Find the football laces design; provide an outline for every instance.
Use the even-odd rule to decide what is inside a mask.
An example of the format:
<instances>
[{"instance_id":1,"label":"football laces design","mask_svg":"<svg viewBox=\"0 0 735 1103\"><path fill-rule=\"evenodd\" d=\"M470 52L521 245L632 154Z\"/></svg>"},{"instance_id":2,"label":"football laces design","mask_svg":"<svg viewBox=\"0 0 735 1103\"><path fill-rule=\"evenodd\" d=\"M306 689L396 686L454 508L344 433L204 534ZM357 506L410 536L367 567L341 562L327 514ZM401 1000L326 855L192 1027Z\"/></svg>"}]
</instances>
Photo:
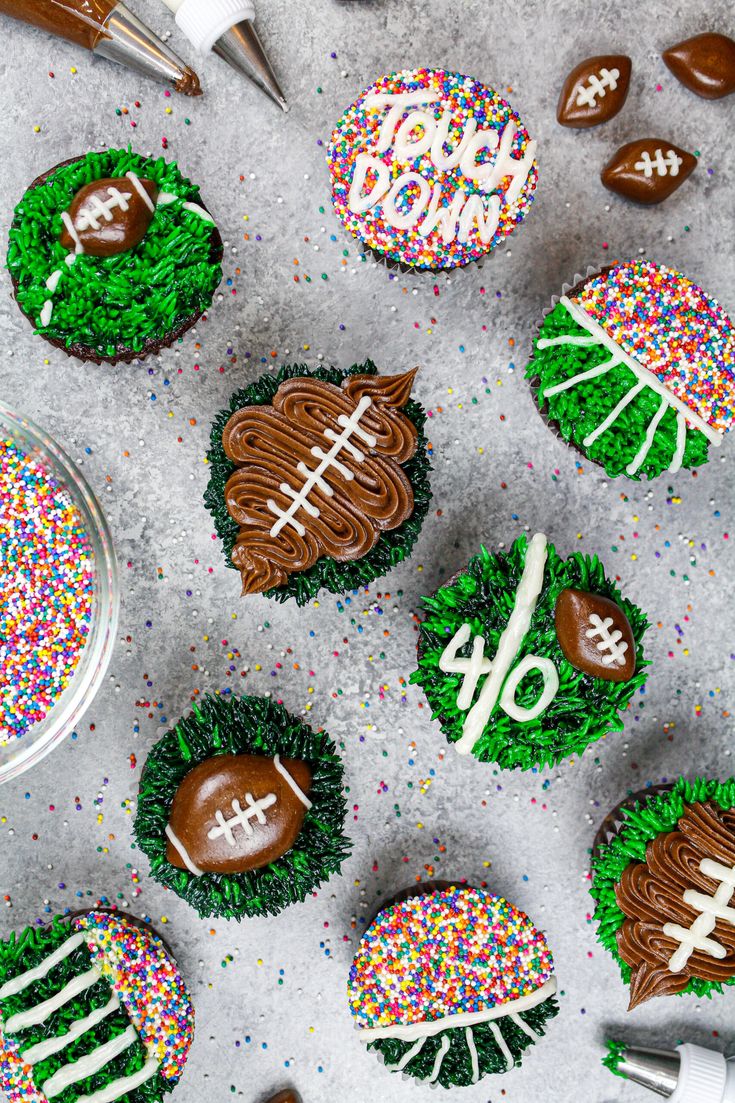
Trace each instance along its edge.
<instances>
[{"instance_id":1,"label":"football laces design","mask_svg":"<svg viewBox=\"0 0 735 1103\"><path fill-rule=\"evenodd\" d=\"M641 160L635 163L634 168L643 173L646 178L651 178L655 170L659 176L669 176L676 177L679 173L679 169L683 162L673 149L669 149L664 156L662 149L656 148L653 159L646 150L641 155Z\"/></svg>"},{"instance_id":2,"label":"football laces design","mask_svg":"<svg viewBox=\"0 0 735 1103\"><path fill-rule=\"evenodd\" d=\"M603 99L607 90L612 91L617 90L620 72L617 68L609 69L603 66L598 73L591 75L586 84L580 85L576 101L578 107L588 106L592 107L596 106L598 97Z\"/></svg>"},{"instance_id":3,"label":"football laces design","mask_svg":"<svg viewBox=\"0 0 735 1103\"><path fill-rule=\"evenodd\" d=\"M610 629L614 622L612 617L607 617L603 620L597 613L591 613L589 618L591 626L586 632L587 638L593 639L599 635L600 638L596 645L598 650L608 652L602 656L602 663L608 666L616 662L620 667L625 664L625 655L628 649L628 643L622 640L623 632L617 628L611 633Z\"/></svg>"},{"instance_id":4,"label":"football laces design","mask_svg":"<svg viewBox=\"0 0 735 1103\"><path fill-rule=\"evenodd\" d=\"M251 820L255 820L263 826L268 821L264 812L278 802L275 794L271 793L256 801L249 791L244 797L247 807L243 809L237 799L232 799L231 806L235 816L226 820L222 811L217 809L214 816L218 824L209 830L208 835L209 840L215 840L223 836L228 844L234 847L236 842L233 829L240 827L244 830L246 836L251 837L255 834Z\"/></svg>"}]
</instances>

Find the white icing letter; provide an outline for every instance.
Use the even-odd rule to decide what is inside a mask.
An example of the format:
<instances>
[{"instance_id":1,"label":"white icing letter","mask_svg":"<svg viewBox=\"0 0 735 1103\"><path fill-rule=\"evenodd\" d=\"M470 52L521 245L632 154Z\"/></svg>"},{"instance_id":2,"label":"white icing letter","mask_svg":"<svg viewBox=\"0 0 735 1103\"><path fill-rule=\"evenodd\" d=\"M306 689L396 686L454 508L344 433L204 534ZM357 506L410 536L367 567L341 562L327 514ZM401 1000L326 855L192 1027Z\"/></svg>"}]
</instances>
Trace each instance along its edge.
<instances>
[{"instance_id":1,"label":"white icing letter","mask_svg":"<svg viewBox=\"0 0 735 1103\"><path fill-rule=\"evenodd\" d=\"M449 206L440 205L442 193L442 185L438 182L434 184L433 193L425 216L417 231L426 238L439 224L443 242L448 244L456 238L458 220L466 199L466 195L460 188L455 191Z\"/></svg>"},{"instance_id":2,"label":"white icing letter","mask_svg":"<svg viewBox=\"0 0 735 1103\"><path fill-rule=\"evenodd\" d=\"M390 147L397 122L406 108L426 105L439 101L441 96L437 93L432 93L427 90L421 90L416 92L392 94L377 94L366 97L362 105L364 109L381 109L391 107L381 125L375 147L375 152L384 152Z\"/></svg>"},{"instance_id":3,"label":"white icing letter","mask_svg":"<svg viewBox=\"0 0 735 1103\"><path fill-rule=\"evenodd\" d=\"M355 162L352 180L348 196L348 205L351 211L358 214L364 213L372 207L383 197L390 186L390 172L387 166L379 159L370 154L364 152L357 155ZM377 177L368 194L362 194L369 169L376 173Z\"/></svg>"},{"instance_id":4,"label":"white icing letter","mask_svg":"<svg viewBox=\"0 0 735 1103\"><path fill-rule=\"evenodd\" d=\"M476 162L477 155L481 150L496 151L499 141L497 130L487 129L477 132L467 146L460 160L460 170L465 177L477 183L484 181L490 176L493 170L493 160L483 162L479 166Z\"/></svg>"},{"instance_id":5,"label":"white icing letter","mask_svg":"<svg viewBox=\"0 0 735 1103\"><path fill-rule=\"evenodd\" d=\"M505 203L510 206L517 200L526 181L534 160L536 144L532 139L528 141L524 155L519 158L511 156L511 147L518 131L515 123L511 121L504 127L497 155L492 170L483 185L483 190L487 192L499 187L504 178L511 176L512 180L505 193Z\"/></svg>"},{"instance_id":6,"label":"white icing letter","mask_svg":"<svg viewBox=\"0 0 735 1103\"><path fill-rule=\"evenodd\" d=\"M426 152L431 146L436 126L434 118L426 113L416 109L408 115L399 128L394 141L394 154L396 159L401 162L414 160ZM423 128L423 133L417 139L411 140L412 133L419 127Z\"/></svg>"},{"instance_id":7,"label":"white icing letter","mask_svg":"<svg viewBox=\"0 0 735 1103\"><path fill-rule=\"evenodd\" d=\"M430 186L427 180L416 172L406 172L397 178L393 184L388 194L383 200L383 214L386 221L396 229L403 230L413 227L424 210L429 198ZM395 203L401 192L411 184L418 184L421 193L413 199L410 210L405 213L400 213L396 210Z\"/></svg>"},{"instance_id":8,"label":"white icing letter","mask_svg":"<svg viewBox=\"0 0 735 1103\"><path fill-rule=\"evenodd\" d=\"M489 244L492 240L498 226L501 203L500 197L496 194L491 196L486 200L487 206L487 212L482 197L477 194L471 194L467 200L459 219L459 233L458 238L460 242L466 242L470 236L474 223L476 223L480 239L483 244Z\"/></svg>"},{"instance_id":9,"label":"white icing letter","mask_svg":"<svg viewBox=\"0 0 735 1103\"><path fill-rule=\"evenodd\" d=\"M443 172L455 167L460 163L468 144L476 132L477 123L474 117L470 118L466 123L461 140L450 155L445 154L444 147L447 140L451 121L451 115L450 111L444 111L436 126L434 138L431 149L431 158L436 167Z\"/></svg>"}]
</instances>

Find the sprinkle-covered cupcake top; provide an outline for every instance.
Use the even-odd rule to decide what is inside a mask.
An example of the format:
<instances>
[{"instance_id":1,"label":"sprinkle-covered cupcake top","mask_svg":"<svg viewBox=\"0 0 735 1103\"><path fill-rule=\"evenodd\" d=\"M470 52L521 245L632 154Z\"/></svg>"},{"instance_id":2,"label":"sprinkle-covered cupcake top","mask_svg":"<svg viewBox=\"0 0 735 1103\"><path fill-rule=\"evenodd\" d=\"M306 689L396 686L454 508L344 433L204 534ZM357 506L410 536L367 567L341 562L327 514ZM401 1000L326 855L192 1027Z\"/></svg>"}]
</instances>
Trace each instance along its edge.
<instances>
[{"instance_id":1,"label":"sprinkle-covered cupcake top","mask_svg":"<svg viewBox=\"0 0 735 1103\"><path fill-rule=\"evenodd\" d=\"M92 958L107 978L126 1009L149 1055L159 1060L161 1076L174 1083L179 1079L193 1038L194 1026L194 1012L183 979L160 939L151 932L128 923L123 918L103 912L91 912L74 920L74 926L85 933Z\"/></svg>"},{"instance_id":2,"label":"sprinkle-covered cupcake top","mask_svg":"<svg viewBox=\"0 0 735 1103\"><path fill-rule=\"evenodd\" d=\"M389 259L419 268L452 268L480 258L506 237L525 216L532 201L538 175L534 142L512 107L493 90L462 74L424 68L398 72L381 77L346 111L334 130L328 152L334 207L349 232Z\"/></svg>"},{"instance_id":3,"label":"sprinkle-covered cupcake top","mask_svg":"<svg viewBox=\"0 0 735 1103\"><path fill-rule=\"evenodd\" d=\"M514 1001L539 990L553 975L553 959L544 937L527 916L503 898L475 888L452 888L404 900L383 910L363 936L350 971L348 990L351 1011L359 1028L375 1028L435 1021L463 1013L477 1013Z\"/></svg>"},{"instance_id":4,"label":"sprinkle-covered cupcake top","mask_svg":"<svg viewBox=\"0 0 735 1103\"><path fill-rule=\"evenodd\" d=\"M735 333L732 322L719 303L679 272L640 258L619 264L589 280L571 298L626 353L658 378L666 388L705 422L720 432L730 430L735 416Z\"/></svg>"}]
</instances>

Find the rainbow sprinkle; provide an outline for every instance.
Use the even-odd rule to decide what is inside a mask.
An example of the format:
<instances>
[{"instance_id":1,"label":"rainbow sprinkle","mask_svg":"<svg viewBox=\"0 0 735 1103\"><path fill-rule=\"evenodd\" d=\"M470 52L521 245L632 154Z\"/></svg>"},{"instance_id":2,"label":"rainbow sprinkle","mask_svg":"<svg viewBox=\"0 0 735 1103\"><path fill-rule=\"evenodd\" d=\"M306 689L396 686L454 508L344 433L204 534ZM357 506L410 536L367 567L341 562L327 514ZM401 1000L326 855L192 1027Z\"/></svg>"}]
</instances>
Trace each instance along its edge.
<instances>
[{"instance_id":1,"label":"rainbow sprinkle","mask_svg":"<svg viewBox=\"0 0 735 1103\"><path fill-rule=\"evenodd\" d=\"M87 932L89 951L124 1005L150 1057L156 1057L160 1064L160 1074L173 1084L178 1080L185 1064L194 1033L194 1011L183 980L160 939L151 932L128 923L123 918L103 912L91 912L74 920L74 926Z\"/></svg>"},{"instance_id":2,"label":"rainbow sprinkle","mask_svg":"<svg viewBox=\"0 0 735 1103\"><path fill-rule=\"evenodd\" d=\"M0 439L0 746L24 735L35 724L43 720L69 682L78 663L90 629L95 588L92 550L81 516L64 489L38 456L25 454L11 438Z\"/></svg>"},{"instance_id":3,"label":"rainbow sprinkle","mask_svg":"<svg viewBox=\"0 0 735 1103\"><path fill-rule=\"evenodd\" d=\"M522 159L530 141L528 132L510 105L493 90L461 74L423 68L403 71L381 77L346 111L332 134L328 155L334 208L349 232L388 259L417 268L444 269L464 265L487 254L523 220L531 204L538 177L537 163L533 161L518 198L511 204L501 201L500 216L496 232L488 243L481 242L476 221L466 241L446 240L437 225L425 237L418 231L432 202L420 203L421 188L418 182L408 183L395 198L395 210L400 215L408 215L417 203L415 222L408 229L397 229L385 219L382 200L364 213L354 213L347 200L357 157L361 153L372 153L387 112L385 106L364 107L367 96L415 92L425 89L440 96L437 102L420 105L420 111L437 121L448 111L451 120L443 151L446 156L457 148L467 127L494 131L499 138L509 122L518 127L510 149L513 158ZM434 163L430 149L411 160L398 159L392 146L378 155L389 170L391 183L407 170L423 178L429 185L428 196L440 185L440 207L448 209L458 192L483 196L482 182L465 177L459 166L439 169ZM479 150L477 165L488 159L488 150ZM413 109L408 107L396 124L396 131Z\"/></svg>"},{"instance_id":4,"label":"rainbow sprinkle","mask_svg":"<svg viewBox=\"0 0 735 1103\"><path fill-rule=\"evenodd\" d=\"M732 322L719 303L683 275L669 268L642 259L619 264L592 278L572 297L606 332L626 352L657 377L669 390L713 427L723 432L731 429L735 415L735 333Z\"/></svg>"},{"instance_id":5,"label":"rainbow sprinkle","mask_svg":"<svg viewBox=\"0 0 735 1103\"><path fill-rule=\"evenodd\" d=\"M358 1026L371 1028L435 1021L452 1015L477 1012L516 1000L538 989L553 976L553 960L543 934L537 930L528 917L503 898L475 888L454 888L414 897L384 909L363 936L351 968L348 984L349 1003Z\"/></svg>"}]
</instances>

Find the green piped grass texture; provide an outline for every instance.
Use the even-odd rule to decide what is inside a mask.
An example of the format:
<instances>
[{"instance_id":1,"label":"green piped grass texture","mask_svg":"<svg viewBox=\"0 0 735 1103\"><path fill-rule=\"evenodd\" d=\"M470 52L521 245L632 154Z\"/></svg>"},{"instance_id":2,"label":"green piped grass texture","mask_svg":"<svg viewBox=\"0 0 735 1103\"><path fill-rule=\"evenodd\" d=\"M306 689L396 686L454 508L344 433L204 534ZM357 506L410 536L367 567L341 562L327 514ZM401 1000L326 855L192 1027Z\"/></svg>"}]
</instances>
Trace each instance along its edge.
<instances>
[{"instance_id":1,"label":"green piped grass texture","mask_svg":"<svg viewBox=\"0 0 735 1103\"><path fill-rule=\"evenodd\" d=\"M584 445L585 438L596 429L637 382L631 370L624 365L616 365L603 375L576 384L568 390L544 398L547 389L601 364L610 358L610 350L602 344L587 346L563 344L539 349L536 339L533 356L525 371L541 413L562 438L604 469L609 477L623 476L637 480L655 478L668 470L675 453L677 436L677 411L670 405L659 424L650 451L638 472L631 476L625 471L643 444L647 428L660 406L661 397L654 391L647 387L622 411L613 424L589 446ZM543 321L538 337L552 339L563 335L586 336L586 332L571 316L563 304L559 302ZM706 436L699 430L688 428L682 467L690 470L707 462L709 443Z\"/></svg>"},{"instance_id":2,"label":"green piped grass texture","mask_svg":"<svg viewBox=\"0 0 735 1103\"><path fill-rule=\"evenodd\" d=\"M205 697L151 749L142 774L134 833L136 841L149 860L153 877L188 902L201 915L240 919L246 916L276 914L291 904L299 902L333 874L338 873L352 846L343 832L346 808L343 792L343 768L333 742L326 733L314 731L276 702L255 696ZM171 865L166 858L166 828L174 795L186 774L204 760L219 754L253 754L273 757L277 752L283 757L306 761L313 775L309 796L313 806L306 811L302 829L294 846L278 860L262 868L236 874L205 873L201 878Z\"/></svg>"},{"instance_id":3,"label":"green piped grass texture","mask_svg":"<svg viewBox=\"0 0 735 1103\"><path fill-rule=\"evenodd\" d=\"M625 1048L624 1043L614 1040L606 1040L606 1052L602 1059L602 1065L615 1075L623 1078L619 1068Z\"/></svg>"},{"instance_id":4,"label":"green piped grass texture","mask_svg":"<svg viewBox=\"0 0 735 1103\"><path fill-rule=\"evenodd\" d=\"M436 1083L445 1088L471 1085L473 1081L472 1060L464 1028L452 1028L428 1038L421 1049L403 1069L404 1074L419 1080L429 1080L444 1037L448 1038L450 1044L444 1056ZM479 1079L489 1074L501 1074L521 1065L525 1051L536 1043L509 1015L494 1021L511 1055L513 1063L509 1064L497 1041L489 1023L472 1025L472 1032L478 1060ZM557 1000L552 996L530 1010L519 1013L519 1017L539 1038L545 1034L548 1022L559 1013ZM415 1043L393 1038L385 1038L369 1043L368 1048L378 1051L389 1069L394 1068Z\"/></svg>"},{"instance_id":5,"label":"green piped grass texture","mask_svg":"<svg viewBox=\"0 0 735 1103\"><path fill-rule=\"evenodd\" d=\"M636 802L634 807L623 811L624 822L613 839L600 846L593 864L593 875L590 891L596 903L593 919L598 923L597 939L618 963L624 983L630 983L631 970L618 953L617 934L626 918L616 901L615 890L626 867L633 862L645 862L647 844L661 834L674 831L687 806L700 802L711 801L723 810L735 808L735 777L722 782L699 777L691 783L682 778L677 781L669 792L659 793ZM692 976L688 986L676 995L692 993L700 997L723 992L723 986L735 984L735 976L723 982L713 982Z\"/></svg>"},{"instance_id":6,"label":"green piped grass texture","mask_svg":"<svg viewBox=\"0 0 735 1103\"><path fill-rule=\"evenodd\" d=\"M551 766L569 755L582 753L588 745L609 732L624 728L620 714L645 682L646 676L642 639L648 625L645 615L610 582L598 558L575 553L564 561L549 543L543 587L528 631L516 655L515 664L528 654L552 659L559 675L559 690L545 711L533 721L522 723L512 719L497 704L472 752L479 761L496 763L504 769ZM445 673L438 667L441 654L459 628L469 622L472 636L460 654L469 656L475 634L485 637L485 653L491 660L510 617L525 561L527 538L522 535L505 554L495 554L482 547L463 572L423 602L426 615L419 632L419 666L409 679L423 688L432 710L432 719L438 719L450 744L460 739L467 712L458 710L456 701L463 675ZM559 592L568 587L595 593L616 601L630 623L636 646L636 673L628 682L618 683L595 678L574 668L561 651L555 631L554 612ZM541 694L541 675L532 671L521 682L515 697L520 706L530 708Z\"/></svg>"},{"instance_id":7,"label":"green piped grass texture","mask_svg":"<svg viewBox=\"0 0 735 1103\"><path fill-rule=\"evenodd\" d=\"M187 200L202 205L198 188L182 175L175 162L146 158L127 150L112 150L90 153L52 172L45 183L27 191L16 208L10 231L6 266L17 285L16 295L20 308L36 325L36 332L69 348L81 345L103 358L115 357L122 348L139 353L148 340L165 342L184 322L200 315L210 304L223 272L218 258L212 258L213 224L183 206ZM111 257L78 256L72 267L64 263L68 252L59 241L63 226L61 217L81 187L100 178L124 176L130 169L140 177L154 180L159 191L177 195L177 201L157 207L143 240L132 249ZM39 319L46 299L54 302L50 324L42 326ZM52 295L45 282L56 269L63 273Z\"/></svg>"},{"instance_id":8,"label":"green piped grass texture","mask_svg":"<svg viewBox=\"0 0 735 1103\"><path fill-rule=\"evenodd\" d=\"M7 941L0 943L0 986L10 979L38 965L73 934L72 926L57 916L50 925L25 929L19 936L13 933ZM73 1024L109 1002L112 994L110 983L102 976L92 986L63 1004L39 1025L26 1028L13 1035L3 1027L3 1036L17 1053L48 1038L67 1033ZM4 1023L13 1015L51 998L76 977L90 969L93 961L85 942L42 977L17 994L0 1000L0 1020ZM132 1024L127 1012L122 1006L66 1047L34 1065L32 1075L34 1085L42 1091L45 1083L60 1067L76 1061L122 1033ZM148 1056L141 1040L137 1040L95 1074L79 1080L54 1096L54 1103L70 1103L99 1091L112 1081L136 1073L145 1063ZM158 1074L124 1096L127 1103L158 1103L174 1086ZM11 1083L5 1080L12 1066L2 1060L3 1045L0 1040L0 1089L10 1093Z\"/></svg>"},{"instance_id":9,"label":"green piped grass texture","mask_svg":"<svg viewBox=\"0 0 735 1103\"><path fill-rule=\"evenodd\" d=\"M338 562L329 558L321 558L308 570L292 574L285 584L266 591L264 596L283 602L292 597L300 607L314 599L322 588L338 595L368 586L410 555L421 529L431 501L429 477L431 469L424 432L426 413L421 405L410 398L402 410L418 431L417 451L410 460L401 465L413 488L414 508L411 516L396 529L382 533L374 547L360 560L349 562ZM204 499L207 508L213 517L216 531L221 541L227 567L237 570L230 557L241 527L227 512L224 491L227 480L237 468L226 456L222 443L222 434L230 416L244 407L270 404L281 382L296 377L312 377L338 386L354 374L378 375L375 363L367 360L346 370L329 367L310 369L303 365L286 365L273 375L263 375L251 385L234 393L226 409L220 411L213 422L209 452L210 476Z\"/></svg>"}]
</instances>

